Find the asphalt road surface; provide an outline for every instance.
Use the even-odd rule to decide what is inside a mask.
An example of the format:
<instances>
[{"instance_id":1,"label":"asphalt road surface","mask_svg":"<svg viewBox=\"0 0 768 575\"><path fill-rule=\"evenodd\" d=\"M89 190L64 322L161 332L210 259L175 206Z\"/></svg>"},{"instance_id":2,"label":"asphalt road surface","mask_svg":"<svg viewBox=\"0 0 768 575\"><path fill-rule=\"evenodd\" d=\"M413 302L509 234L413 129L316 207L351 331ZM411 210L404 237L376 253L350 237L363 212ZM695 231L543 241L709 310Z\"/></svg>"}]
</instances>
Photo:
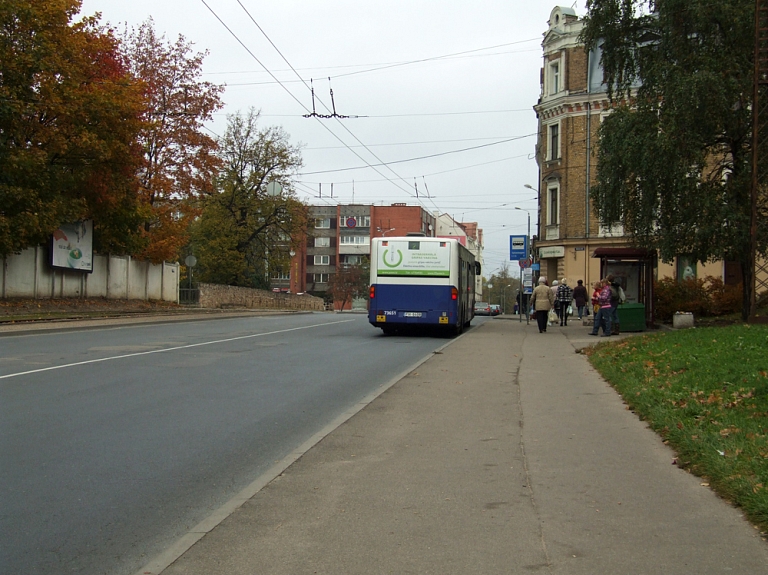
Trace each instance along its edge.
<instances>
[{"instance_id":1,"label":"asphalt road surface","mask_svg":"<svg viewBox=\"0 0 768 575\"><path fill-rule=\"evenodd\" d=\"M366 316L353 314L309 314L142 325L131 325L0 337L0 573L37 574L93 573L131 574L339 415L445 343L445 339L420 336L386 337L368 324Z\"/></svg>"}]
</instances>

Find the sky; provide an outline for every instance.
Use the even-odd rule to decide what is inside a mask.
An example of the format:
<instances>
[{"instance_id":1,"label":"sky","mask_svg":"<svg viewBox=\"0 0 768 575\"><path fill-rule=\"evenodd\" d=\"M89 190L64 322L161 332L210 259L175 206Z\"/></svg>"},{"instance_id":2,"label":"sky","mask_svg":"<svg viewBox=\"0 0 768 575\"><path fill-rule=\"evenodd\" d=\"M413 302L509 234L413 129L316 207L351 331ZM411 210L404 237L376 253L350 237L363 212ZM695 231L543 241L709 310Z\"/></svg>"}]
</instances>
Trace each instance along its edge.
<instances>
[{"instance_id":1,"label":"sky","mask_svg":"<svg viewBox=\"0 0 768 575\"><path fill-rule=\"evenodd\" d=\"M157 32L173 43L180 35L193 44L195 52L208 52L203 65L203 80L225 85L224 107L206 127L215 135L224 135L228 114L260 110L260 127L282 126L293 144L302 146L303 165L295 187L300 198L312 204L358 203L384 205L400 202L423 207L433 213L447 213L458 221L477 222L484 231L484 276L488 277L504 265L517 268L509 259L509 236L527 234L529 214L532 234L536 232L537 194L538 172L535 156L537 121L533 108L540 94L541 43L551 10L558 5L573 7L580 16L585 13L584 1L486 0L471 3L464 0L271 0L82 0L82 16L101 12L101 22L118 28L136 27L151 17ZM337 118L302 117L307 114L332 115L335 107Z\"/></svg>"}]
</instances>

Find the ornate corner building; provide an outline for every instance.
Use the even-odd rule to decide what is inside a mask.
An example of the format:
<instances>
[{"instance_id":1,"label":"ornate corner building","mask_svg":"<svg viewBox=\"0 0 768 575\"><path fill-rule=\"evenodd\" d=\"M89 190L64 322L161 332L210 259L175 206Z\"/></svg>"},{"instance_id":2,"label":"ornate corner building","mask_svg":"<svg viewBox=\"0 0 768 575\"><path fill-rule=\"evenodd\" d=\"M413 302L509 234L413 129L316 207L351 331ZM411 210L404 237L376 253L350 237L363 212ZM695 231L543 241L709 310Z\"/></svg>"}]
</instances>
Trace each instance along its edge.
<instances>
[{"instance_id":1,"label":"ornate corner building","mask_svg":"<svg viewBox=\"0 0 768 575\"><path fill-rule=\"evenodd\" d=\"M598 280L600 272L599 261L591 256L595 249L606 247L625 247L627 241L620 226L612 228L600 226L589 199L590 185L594 178L597 163L595 151L599 126L610 105L603 81L599 54L587 51L578 38L584 24L572 8L556 7L552 10L543 42L543 64L540 77L541 91L538 103L534 106L538 119L538 138L536 156L539 167L539 216L535 256L541 265L540 274L550 279L563 278L584 279L587 283Z\"/></svg>"}]
</instances>

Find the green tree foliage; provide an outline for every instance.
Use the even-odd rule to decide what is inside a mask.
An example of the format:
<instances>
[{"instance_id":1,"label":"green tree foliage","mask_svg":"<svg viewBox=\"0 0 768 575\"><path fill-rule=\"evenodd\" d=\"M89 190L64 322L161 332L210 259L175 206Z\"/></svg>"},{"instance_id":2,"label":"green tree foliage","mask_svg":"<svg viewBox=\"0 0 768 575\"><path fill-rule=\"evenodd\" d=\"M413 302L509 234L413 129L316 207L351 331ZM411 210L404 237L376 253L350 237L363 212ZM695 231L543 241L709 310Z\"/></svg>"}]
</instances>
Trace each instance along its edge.
<instances>
[{"instance_id":1,"label":"green tree foliage","mask_svg":"<svg viewBox=\"0 0 768 575\"><path fill-rule=\"evenodd\" d=\"M236 114L229 117L227 131L219 143L219 152L223 165L214 182L215 191L202 199L202 214L193 227L192 248L198 259L198 267L195 271L200 281L249 287L269 288L269 275L277 269L289 269L289 250L297 248L306 233L308 216L307 206L297 199L291 189L291 177L301 165L300 150L289 143L287 134L275 127L259 130L257 126L258 114L251 109L247 115ZM267 188L272 181L282 185L282 192L272 195Z\"/></svg>"},{"instance_id":2,"label":"green tree foliage","mask_svg":"<svg viewBox=\"0 0 768 575\"><path fill-rule=\"evenodd\" d=\"M519 269L516 263L514 272L510 267L506 261L499 270L490 276L485 283L483 298L489 303L504 305L503 313L510 313L513 311L516 298L520 284L520 278Z\"/></svg>"},{"instance_id":3,"label":"green tree foliage","mask_svg":"<svg viewBox=\"0 0 768 575\"><path fill-rule=\"evenodd\" d=\"M351 302L356 298L367 298L370 281L370 265L367 261L364 265L350 265L337 267L336 272L331 275L328 288L329 292L333 298L335 309L344 310L347 303Z\"/></svg>"},{"instance_id":4,"label":"green tree foliage","mask_svg":"<svg viewBox=\"0 0 768 575\"><path fill-rule=\"evenodd\" d=\"M0 255L4 256L44 242L60 224L86 218L94 218L94 248L100 251L133 253L142 248L142 239L137 230L141 217L134 174L141 155L135 145L136 137L142 126L140 119L143 108L141 88L133 79L112 32L99 26L96 17L72 23L80 8L80 0L48 0L44 2L6 0L0 4Z\"/></svg>"},{"instance_id":5,"label":"green tree foliage","mask_svg":"<svg viewBox=\"0 0 768 575\"><path fill-rule=\"evenodd\" d=\"M605 78L614 110L601 125L597 183L590 192L601 223L618 223L643 246L656 249L666 262L683 253L700 261L725 260L740 262L743 275L743 317L748 316L751 285L750 242L751 106L754 1L742 0L587 0L588 14L582 38L589 49L600 47ZM759 249L764 252L768 241L764 235L759 238Z\"/></svg>"},{"instance_id":6,"label":"green tree foliage","mask_svg":"<svg viewBox=\"0 0 768 575\"><path fill-rule=\"evenodd\" d=\"M211 191L213 177L219 167L215 140L204 132L204 122L210 120L213 113L222 107L220 95L224 87L200 80L203 61L207 53L193 53L191 44L180 35L173 44L155 32L153 22L150 18L137 29L125 34L124 45L134 75L143 81L147 103L146 125L139 138L143 154L141 167L137 174L140 185L140 196L147 215L142 227L149 243L140 255L152 261L175 260L179 255L180 248L188 242L188 225L199 213L198 197Z\"/></svg>"}]
</instances>

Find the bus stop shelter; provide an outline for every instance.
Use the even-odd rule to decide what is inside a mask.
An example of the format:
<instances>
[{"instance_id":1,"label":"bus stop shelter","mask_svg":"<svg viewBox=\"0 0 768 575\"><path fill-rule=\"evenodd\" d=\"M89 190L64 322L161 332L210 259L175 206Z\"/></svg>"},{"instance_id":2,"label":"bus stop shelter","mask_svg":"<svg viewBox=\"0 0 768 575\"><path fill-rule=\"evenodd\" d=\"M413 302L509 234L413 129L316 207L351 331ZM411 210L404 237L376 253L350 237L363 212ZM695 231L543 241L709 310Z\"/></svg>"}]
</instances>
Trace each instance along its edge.
<instances>
[{"instance_id":1,"label":"bus stop shelter","mask_svg":"<svg viewBox=\"0 0 768 575\"><path fill-rule=\"evenodd\" d=\"M644 311L645 327L651 327L655 324L654 293L653 287L657 260L657 251L630 247L612 248L595 248L592 257L600 258L600 277L603 278L611 274L620 282L627 298L627 305L632 306L643 305Z\"/></svg>"}]
</instances>

